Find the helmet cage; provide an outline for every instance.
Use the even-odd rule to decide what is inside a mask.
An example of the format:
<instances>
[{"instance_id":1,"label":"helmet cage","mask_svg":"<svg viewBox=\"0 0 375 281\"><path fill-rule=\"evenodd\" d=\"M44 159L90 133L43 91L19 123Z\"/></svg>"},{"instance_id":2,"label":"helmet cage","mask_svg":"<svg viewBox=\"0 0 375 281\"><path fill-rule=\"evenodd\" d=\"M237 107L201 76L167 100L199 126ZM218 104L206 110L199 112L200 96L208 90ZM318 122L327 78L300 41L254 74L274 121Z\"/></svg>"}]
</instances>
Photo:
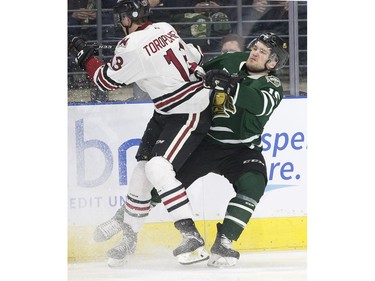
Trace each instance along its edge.
<instances>
[{"instance_id":1,"label":"helmet cage","mask_svg":"<svg viewBox=\"0 0 375 281\"><path fill-rule=\"evenodd\" d=\"M285 66L289 56L287 50L287 43L279 37L273 33L269 32L270 33L264 33L259 36L253 40L248 44L247 48L250 49L258 42L262 42L264 44L270 49L271 53L268 59L268 61L274 60L277 62L273 70L278 70Z\"/></svg>"}]
</instances>

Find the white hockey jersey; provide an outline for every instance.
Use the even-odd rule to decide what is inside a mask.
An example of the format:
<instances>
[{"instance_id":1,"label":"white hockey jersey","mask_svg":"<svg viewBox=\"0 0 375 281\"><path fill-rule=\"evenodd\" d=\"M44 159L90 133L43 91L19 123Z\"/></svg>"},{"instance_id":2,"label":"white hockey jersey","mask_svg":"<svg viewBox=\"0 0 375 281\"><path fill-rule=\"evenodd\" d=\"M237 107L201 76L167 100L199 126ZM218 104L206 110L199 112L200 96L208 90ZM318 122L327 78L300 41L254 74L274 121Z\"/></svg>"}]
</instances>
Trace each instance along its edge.
<instances>
[{"instance_id":1,"label":"white hockey jersey","mask_svg":"<svg viewBox=\"0 0 375 281\"><path fill-rule=\"evenodd\" d=\"M175 29L169 24L164 22L158 23L154 23L148 22L141 27L142 29L132 33L123 38L116 46L115 53L110 62L99 67L95 72L93 76L93 82L102 90L113 90L125 85L135 82L142 90L147 92L153 101L155 106L156 111L162 114L183 113L193 113L202 111L209 105L209 96L210 90L203 87L203 82L195 78L193 74L196 67L201 63L203 56L199 49L191 44L186 44L178 35Z\"/></svg>"}]
</instances>

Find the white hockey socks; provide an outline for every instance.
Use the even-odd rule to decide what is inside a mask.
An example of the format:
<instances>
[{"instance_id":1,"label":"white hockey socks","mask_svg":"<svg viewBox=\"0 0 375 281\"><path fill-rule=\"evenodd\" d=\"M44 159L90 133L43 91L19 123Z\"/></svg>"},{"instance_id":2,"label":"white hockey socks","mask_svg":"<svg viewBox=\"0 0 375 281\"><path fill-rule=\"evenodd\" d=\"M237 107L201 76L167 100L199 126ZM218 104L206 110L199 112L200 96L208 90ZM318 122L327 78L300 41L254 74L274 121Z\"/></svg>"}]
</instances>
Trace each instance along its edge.
<instances>
[{"instance_id":1,"label":"white hockey socks","mask_svg":"<svg viewBox=\"0 0 375 281\"><path fill-rule=\"evenodd\" d=\"M193 214L189 200L185 189L182 185L182 183L175 178L175 173L173 167L169 161L162 157L158 156L153 158L149 161L147 163L145 167L146 174L149 180L157 190L163 203L168 211L172 217L174 221L193 217L192 213Z\"/></svg>"},{"instance_id":2,"label":"white hockey socks","mask_svg":"<svg viewBox=\"0 0 375 281\"><path fill-rule=\"evenodd\" d=\"M149 181L146 176L145 169L146 161L139 161L137 165L133 171L132 176L129 183L129 188L128 193L126 197L124 205L125 205L124 222L130 225L134 232L139 232L142 227L151 208L151 192L153 185Z\"/></svg>"}]
</instances>

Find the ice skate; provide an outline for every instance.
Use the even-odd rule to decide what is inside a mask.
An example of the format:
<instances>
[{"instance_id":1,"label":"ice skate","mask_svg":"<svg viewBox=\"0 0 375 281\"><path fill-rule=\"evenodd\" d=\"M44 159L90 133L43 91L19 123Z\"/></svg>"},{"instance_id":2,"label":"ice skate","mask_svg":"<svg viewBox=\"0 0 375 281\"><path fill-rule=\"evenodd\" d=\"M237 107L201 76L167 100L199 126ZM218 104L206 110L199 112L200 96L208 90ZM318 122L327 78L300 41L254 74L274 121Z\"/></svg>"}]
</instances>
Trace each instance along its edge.
<instances>
[{"instance_id":1,"label":"ice skate","mask_svg":"<svg viewBox=\"0 0 375 281\"><path fill-rule=\"evenodd\" d=\"M209 255L204 248L205 243L203 239L200 235L195 226L194 222L190 219L185 220L180 220L175 223L176 228L180 231L183 237L183 241L181 243L173 252L177 259L179 263L185 265L195 263L209 259Z\"/></svg>"},{"instance_id":2,"label":"ice skate","mask_svg":"<svg viewBox=\"0 0 375 281\"><path fill-rule=\"evenodd\" d=\"M123 230L123 226L124 212L125 209L124 204L116 213L111 219L97 226L94 232L93 237L94 241L99 242L107 241L108 240L118 233Z\"/></svg>"},{"instance_id":3,"label":"ice skate","mask_svg":"<svg viewBox=\"0 0 375 281\"><path fill-rule=\"evenodd\" d=\"M123 231L123 238L121 242L109 250L107 251L108 261L108 266L111 267L118 267L122 266L128 261L128 257L133 254L135 253L137 241L137 233L134 232L129 225L124 223L123 226L124 230Z\"/></svg>"},{"instance_id":4,"label":"ice skate","mask_svg":"<svg viewBox=\"0 0 375 281\"><path fill-rule=\"evenodd\" d=\"M215 267L230 267L235 265L240 256L239 252L232 249L232 241L223 234L221 234L221 226L222 226L219 222L217 225L217 236L213 245L211 249L211 255L208 261L208 266Z\"/></svg>"}]
</instances>

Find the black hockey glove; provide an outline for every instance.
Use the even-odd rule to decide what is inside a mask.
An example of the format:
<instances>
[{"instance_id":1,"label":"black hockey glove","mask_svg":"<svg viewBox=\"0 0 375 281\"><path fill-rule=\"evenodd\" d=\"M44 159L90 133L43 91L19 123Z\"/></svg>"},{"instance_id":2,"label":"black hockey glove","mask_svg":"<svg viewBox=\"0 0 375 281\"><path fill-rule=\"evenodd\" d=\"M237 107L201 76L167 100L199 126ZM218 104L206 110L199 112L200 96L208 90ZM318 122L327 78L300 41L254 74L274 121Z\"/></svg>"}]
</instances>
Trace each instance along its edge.
<instances>
[{"instance_id":1,"label":"black hockey glove","mask_svg":"<svg viewBox=\"0 0 375 281\"><path fill-rule=\"evenodd\" d=\"M86 44L85 40L79 37L76 37L70 36L68 40L69 40L68 45L69 54L74 57L74 63L78 65L81 69L85 70L85 64L89 58L95 55L98 55L98 50L93 47Z\"/></svg>"},{"instance_id":2,"label":"black hockey glove","mask_svg":"<svg viewBox=\"0 0 375 281\"><path fill-rule=\"evenodd\" d=\"M226 71L218 69L215 69L207 71L204 80L204 86L207 88L214 89L219 91L223 91L227 93L232 96L236 93L237 83L241 81L244 77L237 74L231 74Z\"/></svg>"}]
</instances>

